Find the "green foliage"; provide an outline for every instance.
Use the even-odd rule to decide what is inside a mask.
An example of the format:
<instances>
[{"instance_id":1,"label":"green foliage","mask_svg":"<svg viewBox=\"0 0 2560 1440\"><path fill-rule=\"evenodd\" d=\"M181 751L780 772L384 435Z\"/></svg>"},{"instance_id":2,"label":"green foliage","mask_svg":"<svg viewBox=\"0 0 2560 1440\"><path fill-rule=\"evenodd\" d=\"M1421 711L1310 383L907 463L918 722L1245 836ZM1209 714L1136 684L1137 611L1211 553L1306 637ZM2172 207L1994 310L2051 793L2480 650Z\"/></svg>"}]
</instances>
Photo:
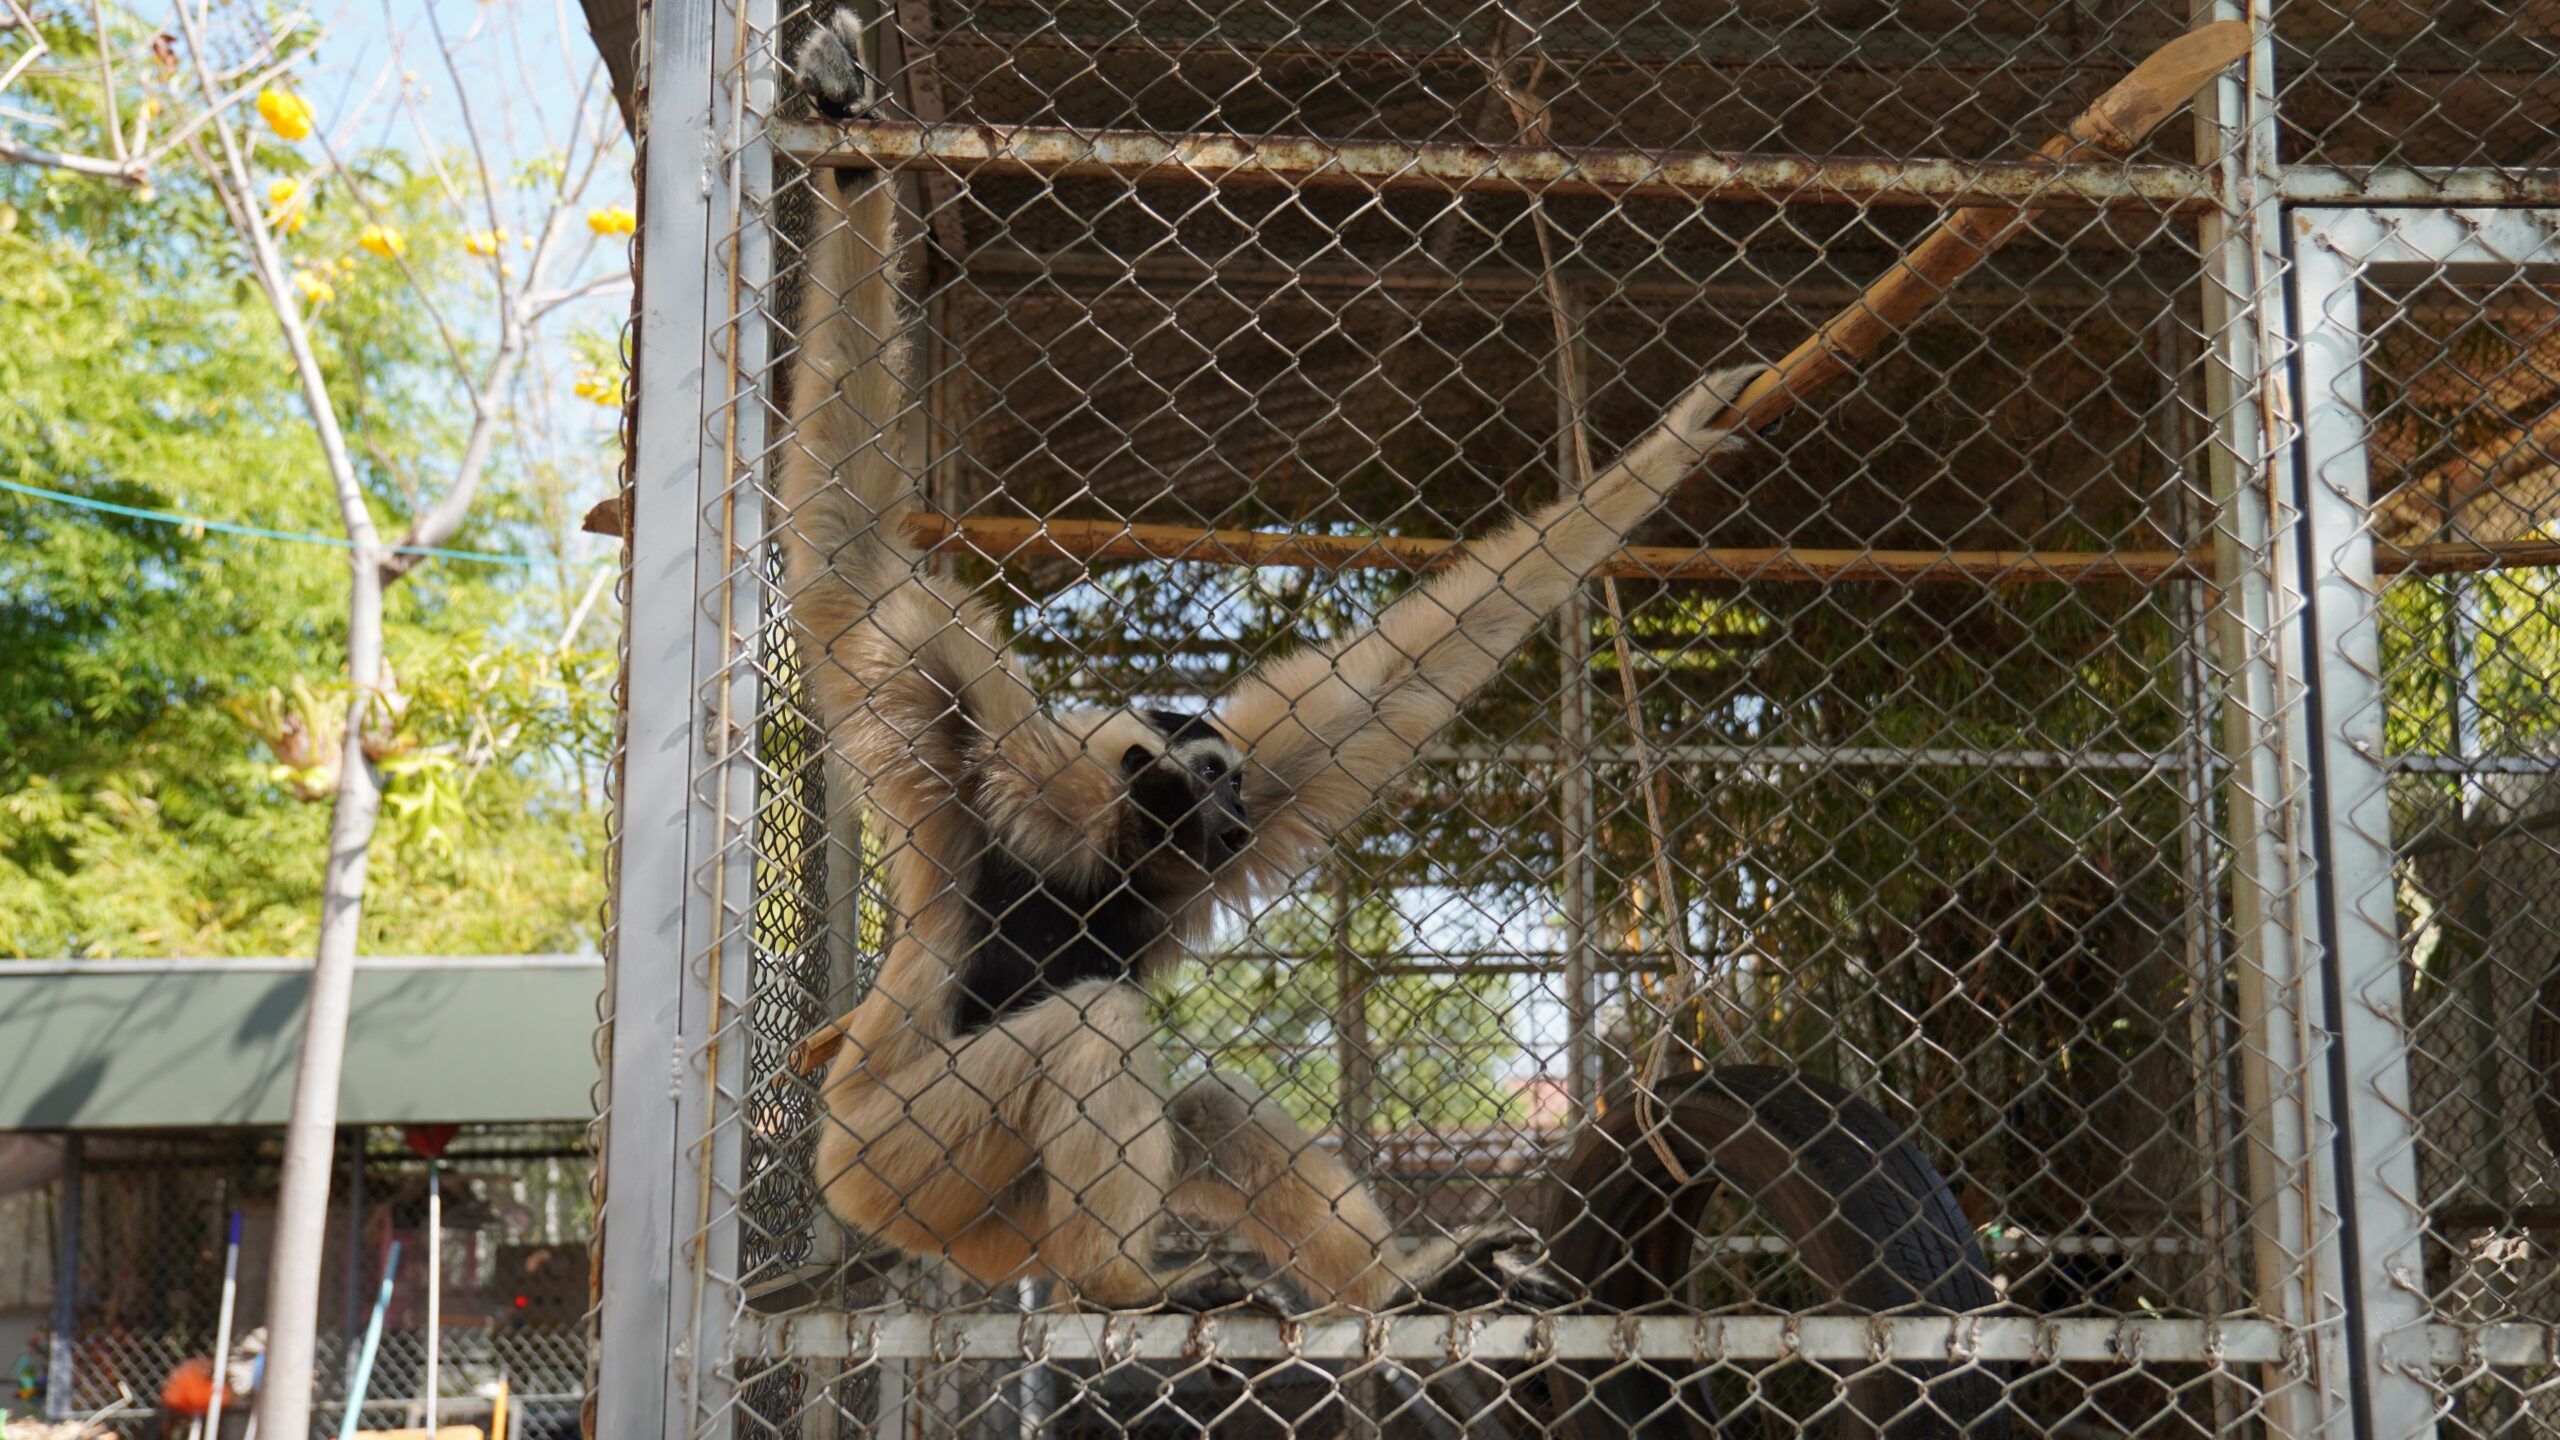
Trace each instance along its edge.
<instances>
[{"instance_id":1,"label":"green foliage","mask_svg":"<svg viewBox=\"0 0 2560 1440\"><path fill-rule=\"evenodd\" d=\"M1505 1025L1513 1001L1503 978L1378 975L1377 967L1410 951L1404 923L1375 897L1355 903L1347 925L1336 926L1338 898L1300 896L1259 917L1249 942L1234 953L1209 959L1205 976L1186 975L1159 1000L1163 1031L1205 1051L1213 1068L1251 1081L1312 1129L1336 1128L1342 1083L1341 1030L1335 1018L1347 988L1361 991L1367 1055L1374 1067L1372 1126L1380 1129L1482 1127L1517 1118L1517 1103L1499 1073L1511 1050Z\"/></svg>"},{"instance_id":2,"label":"green foliage","mask_svg":"<svg viewBox=\"0 0 2560 1440\"><path fill-rule=\"evenodd\" d=\"M297 798L335 757L287 757L250 717L314 711L333 723L343 710L346 556L330 547L201 533L0 491L0 955L294 954L312 942L329 806ZM338 513L281 340L211 189L179 156L146 193L32 167L0 167L0 479L127 505L211 516L287 531L338 534ZM602 861L595 777L610 723L603 655L554 641L580 586L507 569L432 562L391 592L387 648L406 706L384 761L386 831L374 854L364 945L389 954L574 949L593 944ZM393 153L351 158L381 210L367 214L286 146L262 146L260 178L300 178L312 187L308 225L283 239L292 269L326 288L310 308L321 358L377 515L391 527L440 489L459 441L445 349L407 274L356 243L365 223L397 226L416 282L458 314L459 229L433 181ZM505 445L489 476L487 513L457 543L498 550L545 542L572 480ZM80 85L32 92L76 133L95 126Z\"/></svg>"}]
</instances>

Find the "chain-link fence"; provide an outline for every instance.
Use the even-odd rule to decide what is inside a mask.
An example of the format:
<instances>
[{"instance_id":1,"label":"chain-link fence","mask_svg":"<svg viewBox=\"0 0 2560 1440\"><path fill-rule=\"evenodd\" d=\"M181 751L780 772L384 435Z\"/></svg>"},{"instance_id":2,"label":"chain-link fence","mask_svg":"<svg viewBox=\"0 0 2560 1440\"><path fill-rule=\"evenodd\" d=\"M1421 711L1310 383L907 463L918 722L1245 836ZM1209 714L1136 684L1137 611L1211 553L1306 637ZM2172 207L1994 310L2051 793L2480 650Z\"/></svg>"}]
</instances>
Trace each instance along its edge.
<instances>
[{"instance_id":1,"label":"chain-link fence","mask_svg":"<svg viewBox=\"0 0 2560 1440\"><path fill-rule=\"evenodd\" d=\"M236 1364L246 1367L262 1317L279 1139L268 1131L232 1130L194 1133L94 1132L71 1138L65 1178L47 1190L27 1192L11 1235L44 1259L44 1283L24 1290L45 1317L26 1366L29 1407L59 1417L105 1416L117 1433L156 1434L191 1419L163 1413L164 1386L184 1362L213 1353L230 1214L242 1217L242 1266L233 1330ZM460 1126L443 1149L439 1335L434 1369L444 1417L487 1424L489 1391L503 1376L517 1412L510 1431L525 1438L573 1433L586 1374L591 1159L578 1126ZM371 1425L416 1424L427 1383L428 1162L392 1127L342 1131L325 1264L319 1411L337 1423L394 1241L401 1255L371 1368L364 1416ZM237 1433L248 1417L235 1412L226 1433Z\"/></svg>"},{"instance_id":2,"label":"chain-link fence","mask_svg":"<svg viewBox=\"0 0 2560 1440\"><path fill-rule=\"evenodd\" d=\"M2552 795L2560 394L2554 30L2530 7L1853 5L755 4L657 8L647 60L625 678L596 1433L863 1435L2545 1435L2560 1429L2560 1170L2560 799ZM1631 505L1618 482L1702 375L1777 359L1839 314L1898 321L1852 373ZM2197 20L2236 20L2251 43L2178 119L2108 156L2035 149ZM1874 286L1953 216L1984 258L1905 324Z\"/></svg>"}]
</instances>

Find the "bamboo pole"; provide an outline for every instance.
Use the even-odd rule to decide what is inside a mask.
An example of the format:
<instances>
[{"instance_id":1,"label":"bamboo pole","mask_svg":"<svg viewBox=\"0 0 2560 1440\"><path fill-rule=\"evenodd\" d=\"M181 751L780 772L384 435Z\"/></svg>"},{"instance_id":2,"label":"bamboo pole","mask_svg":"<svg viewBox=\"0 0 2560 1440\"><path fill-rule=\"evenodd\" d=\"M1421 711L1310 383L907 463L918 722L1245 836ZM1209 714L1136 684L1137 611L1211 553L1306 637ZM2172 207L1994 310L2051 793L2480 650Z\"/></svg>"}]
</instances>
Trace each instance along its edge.
<instances>
[{"instance_id":1,"label":"bamboo pole","mask_svg":"<svg viewBox=\"0 0 2560 1440\"><path fill-rule=\"evenodd\" d=\"M1746 389L1735 405L1748 429L1764 428L1820 386L1872 356L1890 335L1905 326L2036 217L2038 208L1977 205L1957 209L1854 302ZM2152 130L2248 50L2253 36L2246 22L2230 21L2202 26L2157 50L2037 152L2040 160L2055 165L2128 157Z\"/></svg>"}]
</instances>

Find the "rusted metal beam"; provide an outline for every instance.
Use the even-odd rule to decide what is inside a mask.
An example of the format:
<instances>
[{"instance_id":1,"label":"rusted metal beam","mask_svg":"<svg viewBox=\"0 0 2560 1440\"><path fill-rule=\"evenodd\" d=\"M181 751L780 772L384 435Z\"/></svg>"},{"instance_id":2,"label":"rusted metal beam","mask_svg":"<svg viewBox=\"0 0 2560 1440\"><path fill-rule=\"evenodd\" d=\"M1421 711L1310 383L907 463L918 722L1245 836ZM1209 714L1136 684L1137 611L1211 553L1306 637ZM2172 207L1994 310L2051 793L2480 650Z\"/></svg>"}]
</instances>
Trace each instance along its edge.
<instances>
[{"instance_id":1,"label":"rusted metal beam","mask_svg":"<svg viewBox=\"0 0 2560 1440\"><path fill-rule=\"evenodd\" d=\"M1230 565L1352 570L1430 571L1454 560L1460 541L1417 537L1309 535L1101 521L974 518L956 522L940 516L916 516L910 523L910 534L924 546L964 545L998 562L1050 555L1082 561L1177 560ZM1806 549L1794 547L1628 547L1595 573L1619 578L1672 580L2028 582L2193 579L2205 574L2201 556L2174 551L2107 552Z\"/></svg>"},{"instance_id":2,"label":"rusted metal beam","mask_svg":"<svg viewBox=\"0 0 2560 1440\"><path fill-rule=\"evenodd\" d=\"M929 126L943 121L948 109L941 79L935 14L930 0L895 0L896 25L883 37L884 44L896 46L895 69L909 112L919 121ZM928 171L921 176L923 200L937 242L950 262L957 263L967 250L963 217L957 205L957 190L948 174Z\"/></svg>"},{"instance_id":3,"label":"rusted metal beam","mask_svg":"<svg viewBox=\"0 0 2560 1440\"><path fill-rule=\"evenodd\" d=\"M2524 568L2560 567L2560 540L2537 539L2494 542L2453 541L2405 548L2377 542L2375 569L2382 574L2416 573L2429 574L2473 573Z\"/></svg>"},{"instance_id":4,"label":"rusted metal beam","mask_svg":"<svg viewBox=\"0 0 2560 1440\"><path fill-rule=\"evenodd\" d=\"M2560 206L2560 167L2516 168L2383 166L2349 167L2287 164L2282 171L2281 198L2295 203L2407 203L2433 205Z\"/></svg>"},{"instance_id":5,"label":"rusted metal beam","mask_svg":"<svg viewBox=\"0 0 2560 1440\"><path fill-rule=\"evenodd\" d=\"M772 127L776 144L808 164L859 168L940 171L961 176L996 175L1242 184L1511 193L1742 199L1810 203L2136 208L2149 212L2207 209L2216 203L2210 174L2182 166L1867 157L1823 158L1662 150L1339 139L1032 126L1001 127L880 120L840 125L785 123Z\"/></svg>"},{"instance_id":6,"label":"rusted metal beam","mask_svg":"<svg viewBox=\"0 0 2560 1440\"><path fill-rule=\"evenodd\" d=\"M1896 44L1865 35L1850 38L1817 26L1772 31L1755 27L1540 26L1537 55L1568 74L1706 69L1729 71L1761 83L1818 83L1838 76L1907 78L1938 75L1973 85L1999 82L2050 89L2078 82L2090 72L2088 57L2053 53L2022 39L2004 50L1995 42L1951 52L1937 36ZM1043 29L972 28L951 30L936 40L936 49L993 66L1036 54L1090 61L1129 57L1161 65L1223 60L1244 64L1362 65L1387 69L1480 69L1483 40L1453 37L1445 43L1397 43L1378 38L1374 21L1326 27L1307 16L1280 38L1218 31L1213 25L1131 27L1122 11L1083 24L1054 15ZM2403 39L2351 63L2323 55L2309 67L2330 85L2351 85L2387 78L2474 82L2516 91L2547 78L2547 63L2536 48L2519 43L2487 51Z\"/></svg>"},{"instance_id":7,"label":"rusted metal beam","mask_svg":"<svg viewBox=\"0 0 2560 1440\"><path fill-rule=\"evenodd\" d=\"M1628 547L1594 573L1615 578L1827 583L1859 581L1996 584L2200 580L2211 574L2211 550L2052 551L2048 550L1901 550L1780 547ZM1238 566L1426 572L1449 562L1463 542L1431 537L1334 536L1088 520L1051 520L975 517L958 521L920 513L907 522L913 542L929 548L965 546L998 563L1045 556L1084 562L1171 560ZM2376 570L2382 573L2446 573L2560 566L2560 540L2494 543L2462 542L2377 551ZM581 527L588 533L620 537L625 525L618 500L608 499L589 510Z\"/></svg>"},{"instance_id":8,"label":"rusted metal beam","mask_svg":"<svg viewBox=\"0 0 2560 1440\"><path fill-rule=\"evenodd\" d=\"M1534 271L1513 267L1476 266L1454 269L1408 258L1375 267L1340 262L1291 265L1276 261L1204 260L1185 254L1118 255L1088 251L1036 252L1010 242L981 245L968 255L963 275L970 280L1047 280L1082 292L1123 284L1188 293L1205 286L1249 291L1294 290L1332 294L1419 295L1427 300L1455 293L1510 297L1537 292L1544 282ZM1763 279L1710 281L1656 274L1620 274L1587 267L1562 271L1565 284L1599 301L1834 308L1859 297L1862 287L1846 282ZM1970 280L1941 304L2005 311L2023 304L2077 310L2113 305L2154 312L2175 298L2168 287L2108 286L2038 277L2031 282Z\"/></svg>"}]
</instances>

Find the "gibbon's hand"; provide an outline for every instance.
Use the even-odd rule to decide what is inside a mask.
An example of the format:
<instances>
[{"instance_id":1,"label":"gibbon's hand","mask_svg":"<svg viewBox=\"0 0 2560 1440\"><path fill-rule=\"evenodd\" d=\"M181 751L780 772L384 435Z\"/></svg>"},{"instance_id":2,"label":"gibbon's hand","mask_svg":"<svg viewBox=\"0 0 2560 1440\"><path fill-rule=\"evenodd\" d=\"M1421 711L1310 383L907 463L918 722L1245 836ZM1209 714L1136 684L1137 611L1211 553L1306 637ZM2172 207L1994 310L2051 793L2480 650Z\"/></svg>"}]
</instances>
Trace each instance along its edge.
<instances>
[{"instance_id":1,"label":"gibbon's hand","mask_svg":"<svg viewBox=\"0 0 2560 1440\"><path fill-rule=\"evenodd\" d=\"M860 61L861 23L851 9L838 9L808 34L794 59L801 87L824 116L839 121L866 118L871 112L877 95L872 77Z\"/></svg>"}]
</instances>

